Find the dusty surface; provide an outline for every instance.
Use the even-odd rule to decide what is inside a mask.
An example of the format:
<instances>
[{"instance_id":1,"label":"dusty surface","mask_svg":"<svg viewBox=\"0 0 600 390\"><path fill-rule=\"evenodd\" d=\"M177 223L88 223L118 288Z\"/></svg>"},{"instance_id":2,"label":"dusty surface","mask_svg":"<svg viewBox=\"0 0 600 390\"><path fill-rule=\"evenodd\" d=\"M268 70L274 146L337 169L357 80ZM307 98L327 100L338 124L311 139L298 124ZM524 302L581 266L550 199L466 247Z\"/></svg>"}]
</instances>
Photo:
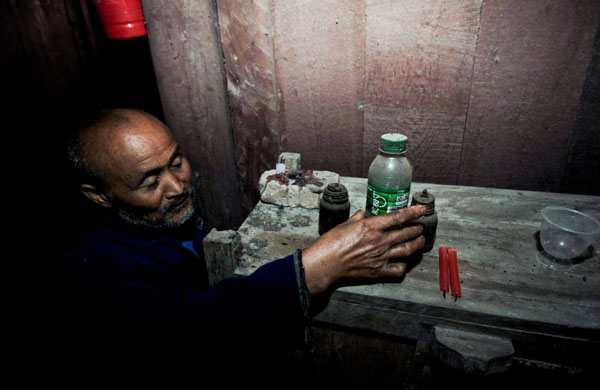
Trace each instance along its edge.
<instances>
[{"instance_id":1,"label":"dusty surface","mask_svg":"<svg viewBox=\"0 0 600 390\"><path fill-rule=\"evenodd\" d=\"M578 264L571 270L566 272L552 270L537 262L538 244L537 236L541 222L540 210L546 205L555 204L571 206L600 218L600 197L508 190L413 183L411 194L426 188L435 196L439 222L436 241L433 250L411 264L412 268L404 280L363 286L342 287L336 291L331 313L326 310L321 315L326 321L335 321L333 306L346 307L350 302L359 312L352 317L352 323L380 328L393 333L402 331L394 328L394 308L417 310L421 315L444 316L451 318L475 318L480 321L506 325L516 323L532 326L560 327L560 331L575 332L579 329L600 331L600 259L590 251L577 260ZM305 248L318 239L318 210L282 207L260 202L239 230L244 247L244 255L236 273L247 274L266 262L288 255L298 248ZM456 301L448 298L443 299L439 287L439 272L437 250L442 245L457 249L463 297ZM352 213L365 207L366 179L341 177L340 182L348 188ZM364 305L373 307L379 314L360 314ZM387 319L384 323L373 320L379 315ZM570 331L560 325L575 327Z\"/></svg>"}]
</instances>

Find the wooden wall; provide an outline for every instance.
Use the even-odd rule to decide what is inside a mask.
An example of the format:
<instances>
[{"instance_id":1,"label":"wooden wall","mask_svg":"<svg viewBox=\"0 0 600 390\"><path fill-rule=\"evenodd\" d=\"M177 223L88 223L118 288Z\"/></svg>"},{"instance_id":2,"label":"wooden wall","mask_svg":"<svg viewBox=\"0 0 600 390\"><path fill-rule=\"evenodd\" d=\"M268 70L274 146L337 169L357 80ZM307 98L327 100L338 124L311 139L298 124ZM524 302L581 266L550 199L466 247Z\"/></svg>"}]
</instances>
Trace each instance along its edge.
<instances>
[{"instance_id":1,"label":"wooden wall","mask_svg":"<svg viewBox=\"0 0 600 390\"><path fill-rule=\"evenodd\" d=\"M600 2L593 0L424 0L416 2L409 0L205 0L196 2L143 0L150 38L110 42L102 34L92 0L9 0L1 5L3 104L7 128L20 129L9 133L34 156L28 170L44 166L60 171L60 141L72 122L97 107L138 106L165 120L178 136L195 165L208 226L236 229L258 199L257 182L262 171L272 168L280 151L301 152L304 168L333 170L343 175L366 176L369 163L376 154L379 135L393 130L409 135L409 155L415 167L415 181L592 194L600 194L600 141L599 44ZM32 215L56 206L58 183L48 175L40 175L41 182L25 181L21 187L33 207Z\"/></svg>"},{"instance_id":2,"label":"wooden wall","mask_svg":"<svg viewBox=\"0 0 600 390\"><path fill-rule=\"evenodd\" d=\"M593 46L600 16L600 4L596 1L539 1L486 2L481 13L481 25L473 72L470 103L466 122L459 182L463 184L555 191L559 189L568 156L583 85L593 51Z\"/></svg>"},{"instance_id":3,"label":"wooden wall","mask_svg":"<svg viewBox=\"0 0 600 390\"><path fill-rule=\"evenodd\" d=\"M587 103L582 100L582 90L594 80L594 42L600 20L600 5L597 1L543 0L528 1L436 0L413 1L409 0L304 0L291 2L272 0L221 0L217 2L238 166L246 195L256 202L256 179L264 169L272 168L279 151L301 152L304 168L333 170L343 175L366 176L369 164L377 152L379 136L387 131L401 132L409 136L409 155L415 167L414 181L534 190L600 194L596 177L600 169L600 137L591 107L598 108L598 92L588 91Z\"/></svg>"},{"instance_id":4,"label":"wooden wall","mask_svg":"<svg viewBox=\"0 0 600 390\"><path fill-rule=\"evenodd\" d=\"M43 253L38 259L44 267L48 266L48 256L58 250L73 236L86 229L95 219L95 211L74 187L66 167L65 140L70 131L86 117L98 109L110 107L138 107L163 118L147 37L121 41L105 39L92 0L9 0L0 2L0 42L2 49L0 60L2 128L6 138L5 147L19 163L9 170L11 179L7 184L18 203L16 225L24 230L19 236L30 239L32 231L38 233L38 243L31 249ZM32 247L28 241L23 247Z\"/></svg>"}]
</instances>

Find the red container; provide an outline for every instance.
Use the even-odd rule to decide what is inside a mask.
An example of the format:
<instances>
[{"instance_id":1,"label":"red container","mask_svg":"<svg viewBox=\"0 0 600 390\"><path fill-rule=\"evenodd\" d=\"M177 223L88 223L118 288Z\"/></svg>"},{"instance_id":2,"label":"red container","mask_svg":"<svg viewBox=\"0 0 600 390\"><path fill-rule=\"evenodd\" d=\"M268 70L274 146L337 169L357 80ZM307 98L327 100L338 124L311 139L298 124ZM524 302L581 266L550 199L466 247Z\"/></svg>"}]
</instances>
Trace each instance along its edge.
<instances>
[{"instance_id":1,"label":"red container","mask_svg":"<svg viewBox=\"0 0 600 390\"><path fill-rule=\"evenodd\" d=\"M107 37L111 39L124 39L137 37L146 35L141 0L94 0L95 5L102 23L104 31Z\"/></svg>"}]
</instances>

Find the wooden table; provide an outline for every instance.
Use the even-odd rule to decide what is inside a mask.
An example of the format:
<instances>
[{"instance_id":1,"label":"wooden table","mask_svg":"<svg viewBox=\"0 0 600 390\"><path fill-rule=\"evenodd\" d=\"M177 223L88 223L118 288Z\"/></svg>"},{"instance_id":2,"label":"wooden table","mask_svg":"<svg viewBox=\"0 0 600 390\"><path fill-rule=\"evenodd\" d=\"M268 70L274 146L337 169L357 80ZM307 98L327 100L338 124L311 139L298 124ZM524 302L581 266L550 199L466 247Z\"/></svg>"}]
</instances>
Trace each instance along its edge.
<instances>
[{"instance_id":1,"label":"wooden table","mask_svg":"<svg viewBox=\"0 0 600 390\"><path fill-rule=\"evenodd\" d=\"M439 221L434 248L417 262L401 281L342 287L332 294L326 307L314 318L315 324L324 324L410 339L429 344L436 341L436 330L450 329L509 340L514 348L513 358L576 367L586 364L585 356L597 350L600 343L600 260L591 250L569 271L559 271L548 268L536 260L541 219L540 210L547 205L560 205L572 207L600 218L600 197L485 188L412 183L411 194L426 188L436 197L436 209ZM318 239L318 209L280 207L260 202L238 230L244 250L235 272L239 275L247 275L266 262L288 255L298 248L305 248ZM443 245L455 248L458 254L463 296L456 301L449 295L444 299L439 289L438 247ZM349 189L352 213L365 207L367 179L343 177L339 181Z\"/></svg>"}]
</instances>

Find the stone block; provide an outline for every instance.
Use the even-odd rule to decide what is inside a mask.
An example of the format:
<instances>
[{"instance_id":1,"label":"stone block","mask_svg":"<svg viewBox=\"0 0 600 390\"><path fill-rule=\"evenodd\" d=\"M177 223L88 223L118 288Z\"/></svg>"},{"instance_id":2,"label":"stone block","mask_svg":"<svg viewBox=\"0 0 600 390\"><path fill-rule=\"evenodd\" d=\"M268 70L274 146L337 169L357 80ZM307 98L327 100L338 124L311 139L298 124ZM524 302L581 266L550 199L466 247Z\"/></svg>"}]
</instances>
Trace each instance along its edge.
<instances>
[{"instance_id":1,"label":"stone block","mask_svg":"<svg viewBox=\"0 0 600 390\"><path fill-rule=\"evenodd\" d=\"M339 174L328 171L294 171L283 174L277 174L276 170L267 170L261 176L259 183L259 190L261 194L261 200L266 203L292 207L318 208L319 204L320 196L329 183L339 183Z\"/></svg>"},{"instance_id":2,"label":"stone block","mask_svg":"<svg viewBox=\"0 0 600 390\"><path fill-rule=\"evenodd\" d=\"M278 163L284 163L287 171L297 171L301 170L301 154L297 153L288 152L284 152L279 155L278 159Z\"/></svg>"}]
</instances>

